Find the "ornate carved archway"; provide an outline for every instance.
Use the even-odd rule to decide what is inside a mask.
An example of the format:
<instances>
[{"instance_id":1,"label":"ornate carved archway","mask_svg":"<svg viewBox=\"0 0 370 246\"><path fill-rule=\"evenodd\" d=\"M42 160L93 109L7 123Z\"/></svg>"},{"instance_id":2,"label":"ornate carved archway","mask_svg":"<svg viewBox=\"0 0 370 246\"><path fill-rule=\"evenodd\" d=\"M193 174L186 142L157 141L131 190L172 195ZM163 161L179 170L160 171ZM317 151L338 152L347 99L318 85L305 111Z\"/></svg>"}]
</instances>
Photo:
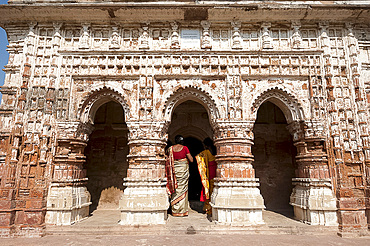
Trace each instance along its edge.
<instances>
[{"instance_id":1,"label":"ornate carved archway","mask_svg":"<svg viewBox=\"0 0 370 246\"><path fill-rule=\"evenodd\" d=\"M255 120L257 116L257 112L259 108L264 102L269 101L273 103L279 107L283 112L285 116L288 123L289 124L293 122L302 121L304 118L303 110L295 96L288 92L277 87L275 87L267 90L262 93L258 96L257 96L252 105L251 111L252 113L251 118Z\"/></svg>"},{"instance_id":2,"label":"ornate carved archway","mask_svg":"<svg viewBox=\"0 0 370 246\"><path fill-rule=\"evenodd\" d=\"M164 115L164 119L169 123L172 115L176 107L182 103L188 100L192 100L201 104L207 111L209 118L211 126L213 126L215 121L219 118L219 112L216 106L216 103L208 93L199 89L191 87L187 87L185 88L181 88L175 91L169 96L165 102L163 111Z\"/></svg>"},{"instance_id":3,"label":"ornate carved archway","mask_svg":"<svg viewBox=\"0 0 370 246\"><path fill-rule=\"evenodd\" d=\"M129 120L130 109L125 96L112 88L109 88L105 86L100 88L93 90L89 93L82 99L80 104L78 108L78 114L79 118L82 123L93 123L95 114L99 107L104 104L110 101L114 101L120 104L124 110L125 120Z\"/></svg>"},{"instance_id":4,"label":"ornate carved archway","mask_svg":"<svg viewBox=\"0 0 370 246\"><path fill-rule=\"evenodd\" d=\"M84 154L84 150L89 139L90 134L93 130L93 126L95 115L100 106L110 101L114 101L121 105L124 110L125 118L128 118L129 112L129 107L123 95L111 88L104 86L90 91L86 96L82 98L78 108L77 121L73 122L62 122L58 123L58 132L69 134L61 134L58 136L54 163L57 168L54 168L53 179L47 200L47 205L46 224L68 225L81 220L89 215L90 198L90 194L86 187L86 173L83 166L86 158ZM68 206L63 206L67 202Z\"/></svg>"},{"instance_id":5,"label":"ornate carved archway","mask_svg":"<svg viewBox=\"0 0 370 246\"><path fill-rule=\"evenodd\" d=\"M169 140L174 141L174 137L179 134L185 138L185 143L188 147L193 158L203 150L202 142L205 138L209 137L214 139L214 124L217 118L219 118L219 113L215 102L209 94L200 88L186 87L175 91L169 96L165 102L163 111L165 120L167 125L167 129ZM194 165L189 165L190 178L189 179L188 194L189 200L195 201L199 201L202 188L202 184L199 175L197 166L193 164Z\"/></svg>"},{"instance_id":6,"label":"ornate carved archway","mask_svg":"<svg viewBox=\"0 0 370 246\"><path fill-rule=\"evenodd\" d=\"M296 219L308 223L318 225L337 225L336 204L336 199L332 189L331 180L327 158L328 154L325 146L326 136L311 136L308 132L312 130L314 122L310 121L305 121L305 117L302 107L294 95L278 87L274 87L267 90L257 97L254 101L251 109L252 115L252 119L256 119L258 109L264 102L268 101L273 103L281 109L288 123L288 129L292 135L294 143L297 149L297 156L295 157L297 164L296 177L292 179L293 187L292 193L290 197L290 204L294 209L294 215Z\"/></svg>"}]
</instances>

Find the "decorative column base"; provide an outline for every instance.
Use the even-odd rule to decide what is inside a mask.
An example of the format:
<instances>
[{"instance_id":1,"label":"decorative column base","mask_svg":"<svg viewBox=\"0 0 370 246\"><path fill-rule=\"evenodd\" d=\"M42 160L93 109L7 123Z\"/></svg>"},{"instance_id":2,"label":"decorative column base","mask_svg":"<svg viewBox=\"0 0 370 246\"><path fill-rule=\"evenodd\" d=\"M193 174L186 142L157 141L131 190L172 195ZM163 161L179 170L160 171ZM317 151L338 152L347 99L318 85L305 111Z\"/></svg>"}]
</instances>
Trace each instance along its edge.
<instances>
[{"instance_id":1,"label":"decorative column base","mask_svg":"<svg viewBox=\"0 0 370 246\"><path fill-rule=\"evenodd\" d=\"M290 198L290 203L294 208L294 214L296 219L308 224L315 225L338 226L336 198L333 193L330 179L323 179L301 178L294 178L292 179L294 187Z\"/></svg>"},{"instance_id":2,"label":"decorative column base","mask_svg":"<svg viewBox=\"0 0 370 246\"><path fill-rule=\"evenodd\" d=\"M162 181L157 181L127 180L124 185L128 186L124 191L124 193L120 200L121 219L119 224L124 225L150 225L165 224L167 219L167 211L169 207L169 201L165 186L167 184Z\"/></svg>"},{"instance_id":3,"label":"decorative column base","mask_svg":"<svg viewBox=\"0 0 370 246\"><path fill-rule=\"evenodd\" d=\"M263 224L262 211L265 208L263 199L258 188L259 184L257 178L231 178L226 181L215 181L215 187L212 194L211 201L213 220L218 224L224 224L236 226L243 226Z\"/></svg>"},{"instance_id":4,"label":"decorative column base","mask_svg":"<svg viewBox=\"0 0 370 246\"><path fill-rule=\"evenodd\" d=\"M47 211L45 220L46 224L63 225L70 225L76 222L83 220L89 216L89 205L91 204L90 200L90 194L85 186L75 186L67 185L59 183L53 183L50 188L49 193L47 200Z\"/></svg>"}]
</instances>

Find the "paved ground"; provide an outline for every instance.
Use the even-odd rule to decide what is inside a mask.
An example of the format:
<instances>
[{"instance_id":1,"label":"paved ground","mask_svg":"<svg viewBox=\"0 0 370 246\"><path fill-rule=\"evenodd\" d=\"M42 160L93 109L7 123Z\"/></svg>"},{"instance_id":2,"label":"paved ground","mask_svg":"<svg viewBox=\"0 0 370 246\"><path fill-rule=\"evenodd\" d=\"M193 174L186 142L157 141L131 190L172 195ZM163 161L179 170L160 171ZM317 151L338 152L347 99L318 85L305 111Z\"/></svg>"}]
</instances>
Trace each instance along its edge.
<instances>
[{"instance_id":1,"label":"paved ground","mask_svg":"<svg viewBox=\"0 0 370 246\"><path fill-rule=\"evenodd\" d=\"M0 239L0 245L12 245L16 246L23 245L50 245L54 246L65 245L118 245L157 246L174 245L178 246L197 245L225 245L229 246L244 245L251 245L256 246L269 245L280 246L287 245L312 246L341 245L345 246L354 245L358 245L363 246L370 245L370 238L356 238L352 239L346 238L341 238L337 236L325 235L317 236L309 235L230 235L200 235L196 234L190 235L184 234L182 235L151 235L139 236L141 235L129 236L112 235L106 236L82 235L50 235L40 238L32 238Z\"/></svg>"},{"instance_id":2,"label":"paved ground","mask_svg":"<svg viewBox=\"0 0 370 246\"><path fill-rule=\"evenodd\" d=\"M296 245L303 246L308 245L312 246L331 245L358 245L365 246L370 245L370 237L352 238L342 238L337 235L337 227L312 226L293 220L289 212L278 213L270 211L264 211L263 216L265 224L260 226L238 227L223 226L217 225L209 220L205 214L198 212L199 208L192 206L188 217L181 218L169 216L166 225L156 226L142 226L138 227L117 225L121 214L116 210L96 210L90 218L70 226L48 226L46 230L46 235L41 238L24 238L0 239L0 245L50 245L54 246L63 245L136 245L140 246L173 245L179 246L192 245L225 245L229 246L240 245L250 245L254 246L265 245Z\"/></svg>"},{"instance_id":3,"label":"paved ground","mask_svg":"<svg viewBox=\"0 0 370 246\"><path fill-rule=\"evenodd\" d=\"M264 225L241 227L236 227L217 225L208 219L206 214L201 213L201 208L196 203L192 203L192 210L190 208L188 217L173 217L169 215L166 225L148 226L122 226L118 224L120 217L120 211L116 210L97 210L87 219L70 226L48 226L46 231L48 235L66 235L78 233L80 235L146 235L169 235L200 234L272 234L279 235L283 234L296 235L331 235L335 236L337 233L337 227L311 226L292 219L292 214L286 211L282 213L278 213L271 211L264 211L263 216L265 223Z\"/></svg>"}]
</instances>

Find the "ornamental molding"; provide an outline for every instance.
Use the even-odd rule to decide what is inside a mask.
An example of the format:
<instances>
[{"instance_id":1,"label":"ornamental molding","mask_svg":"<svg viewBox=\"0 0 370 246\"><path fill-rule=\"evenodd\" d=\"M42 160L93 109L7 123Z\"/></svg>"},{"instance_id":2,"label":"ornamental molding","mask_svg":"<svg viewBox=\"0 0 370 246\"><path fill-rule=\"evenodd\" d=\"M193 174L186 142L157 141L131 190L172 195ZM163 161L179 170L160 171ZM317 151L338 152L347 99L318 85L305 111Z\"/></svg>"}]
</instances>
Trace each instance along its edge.
<instances>
[{"instance_id":1,"label":"ornamental molding","mask_svg":"<svg viewBox=\"0 0 370 246\"><path fill-rule=\"evenodd\" d=\"M217 121L214 126L215 132L215 137L217 141L217 142L224 141L230 141L234 143L239 143L241 144L246 143L250 143L253 139L253 128L254 122L250 121L233 121L227 120L229 121Z\"/></svg>"},{"instance_id":2,"label":"ornamental molding","mask_svg":"<svg viewBox=\"0 0 370 246\"><path fill-rule=\"evenodd\" d=\"M221 116L220 115L215 102L212 98L207 92L200 88L196 88L192 86L189 86L184 88L180 88L172 93L166 100L164 104L164 117L166 121L170 122L172 114L177 106L183 102L189 100L193 100L199 103L204 106L208 113L211 125L215 125L212 123Z\"/></svg>"},{"instance_id":3,"label":"ornamental molding","mask_svg":"<svg viewBox=\"0 0 370 246\"><path fill-rule=\"evenodd\" d=\"M104 85L97 88L92 89L81 101L78 107L78 114L79 118L82 123L89 123L93 124L95 115L96 112L101 105L110 101L114 101L120 104L123 108L125 117L125 121L129 119L130 111L129 105L126 100L124 95L117 91L115 88L108 85Z\"/></svg>"},{"instance_id":4,"label":"ornamental molding","mask_svg":"<svg viewBox=\"0 0 370 246\"><path fill-rule=\"evenodd\" d=\"M251 113L252 111L251 117L256 120L257 114L259 108L264 102L269 101L273 103L280 108L283 112L286 118L288 124L294 121L301 121L304 119L304 115L303 110L300 104L296 98L292 93L288 92L286 88L282 88L275 86L277 87L270 88L261 93L255 99L252 104Z\"/></svg>"},{"instance_id":5,"label":"ornamental molding","mask_svg":"<svg viewBox=\"0 0 370 246\"><path fill-rule=\"evenodd\" d=\"M129 131L128 136L131 146L132 144L147 145L151 144L156 145L164 144L167 139L167 135L168 125L166 122L160 121L126 121Z\"/></svg>"}]
</instances>

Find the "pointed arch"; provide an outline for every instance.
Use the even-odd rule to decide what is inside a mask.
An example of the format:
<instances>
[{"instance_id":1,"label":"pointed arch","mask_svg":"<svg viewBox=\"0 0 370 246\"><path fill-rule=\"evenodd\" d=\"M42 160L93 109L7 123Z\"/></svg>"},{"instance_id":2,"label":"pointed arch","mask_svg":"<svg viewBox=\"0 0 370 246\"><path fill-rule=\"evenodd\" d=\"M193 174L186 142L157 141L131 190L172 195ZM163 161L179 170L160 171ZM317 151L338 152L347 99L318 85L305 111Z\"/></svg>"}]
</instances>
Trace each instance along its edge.
<instances>
[{"instance_id":1,"label":"pointed arch","mask_svg":"<svg viewBox=\"0 0 370 246\"><path fill-rule=\"evenodd\" d=\"M96 113L100 106L110 101L114 101L120 104L124 111L124 116L125 122L129 117L129 106L123 95L117 91L111 88L104 86L93 90L89 93L82 99L78 109L80 121L83 123L89 123L93 124Z\"/></svg>"},{"instance_id":2,"label":"pointed arch","mask_svg":"<svg viewBox=\"0 0 370 246\"><path fill-rule=\"evenodd\" d=\"M269 101L273 103L281 109L286 119L288 124L289 124L295 121L300 121L304 119L304 115L303 110L298 101L292 94L288 92L277 87L275 87L267 90L260 94L253 102L251 111L253 120L257 118L257 111L264 102Z\"/></svg>"},{"instance_id":3,"label":"pointed arch","mask_svg":"<svg viewBox=\"0 0 370 246\"><path fill-rule=\"evenodd\" d=\"M180 88L172 93L165 102L163 111L164 115L164 119L168 122L171 121L171 117L176 107L182 103L188 100L192 100L201 104L206 110L208 114L211 125L212 127L217 118L219 118L219 112L216 106L215 102L208 93L200 89L189 86L190 87Z\"/></svg>"}]
</instances>

